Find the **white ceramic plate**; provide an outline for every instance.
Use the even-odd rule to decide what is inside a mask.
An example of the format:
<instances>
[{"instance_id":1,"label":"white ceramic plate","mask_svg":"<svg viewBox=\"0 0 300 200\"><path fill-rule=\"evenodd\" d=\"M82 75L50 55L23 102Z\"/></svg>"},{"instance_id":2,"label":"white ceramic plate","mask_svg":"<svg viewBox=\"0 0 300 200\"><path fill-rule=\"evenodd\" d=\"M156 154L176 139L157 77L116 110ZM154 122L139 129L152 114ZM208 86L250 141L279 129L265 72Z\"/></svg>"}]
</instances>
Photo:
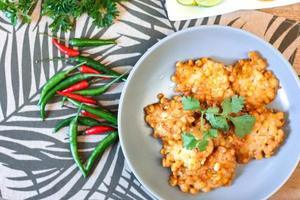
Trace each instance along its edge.
<instances>
[{"instance_id":1,"label":"white ceramic plate","mask_svg":"<svg viewBox=\"0 0 300 200\"><path fill-rule=\"evenodd\" d=\"M223 2L216 6L207 8L194 6L184 6L178 3L177 0L166 0L166 7L168 14L169 19L173 21L181 20L185 20L199 18L212 16L219 15L239 10L260 9L288 5L300 2L300 0L275 0L271 1L253 0L223 0Z\"/></svg>"},{"instance_id":2,"label":"white ceramic plate","mask_svg":"<svg viewBox=\"0 0 300 200\"><path fill-rule=\"evenodd\" d=\"M175 200L193 200L197 199L206 200L211 199L234 200L254 200L265 199L278 190L289 177L297 165L300 155L300 136L299 132L300 128L300 87L298 78L291 66L276 49L261 39L247 32L229 27L217 26L202 26L178 32L160 41L145 53L135 66L129 77L122 94L119 107L119 114L118 118L119 124L120 140L123 151L129 165L134 173L144 186L160 199ZM159 152L161 148L161 143L150 135L152 130L147 126L144 120L144 107L157 101L156 95L161 92L170 97L174 94L174 84L170 81L170 77L175 71L175 62L179 60L185 60L190 58L211 57L228 64L242 58L246 58L248 52L255 50L260 52L263 57L267 59L270 68L280 80L281 89L279 89L277 97L271 106L286 112L288 118L286 128L286 140L275 156L257 161L253 161L246 165L239 166L236 177L231 186L219 188L208 193L200 193L196 195L192 195L181 192L177 187L172 187L168 184L169 170L161 166L161 156Z\"/></svg>"}]
</instances>

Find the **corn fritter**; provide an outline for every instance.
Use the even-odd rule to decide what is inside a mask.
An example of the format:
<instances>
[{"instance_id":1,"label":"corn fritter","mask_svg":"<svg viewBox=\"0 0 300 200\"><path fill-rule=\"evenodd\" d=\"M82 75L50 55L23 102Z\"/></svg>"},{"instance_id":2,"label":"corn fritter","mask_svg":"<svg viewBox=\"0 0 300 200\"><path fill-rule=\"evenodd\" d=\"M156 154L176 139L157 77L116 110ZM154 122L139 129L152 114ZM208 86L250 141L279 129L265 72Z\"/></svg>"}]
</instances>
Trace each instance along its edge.
<instances>
[{"instance_id":1,"label":"corn fritter","mask_svg":"<svg viewBox=\"0 0 300 200\"><path fill-rule=\"evenodd\" d=\"M283 142L285 137L284 130L284 113L264 107L275 99L277 91L279 88L279 82L275 75L270 71L266 69L267 65L266 61L256 52L249 52L249 59L243 59L228 67L221 63L219 63L207 58L201 58L195 61L191 60L176 63L176 70L171 79L177 84L175 90L182 93L185 96L191 96L199 100L201 105L205 107L218 106L220 107L223 100L234 95L238 95L244 97L245 101L245 108L238 113L233 114L237 116L242 113L249 114L255 117L256 121L251 131L245 137L241 138L234 133L234 128L232 124L227 132L218 131L217 137L208 139L207 148L202 152L198 148L188 149L184 148L182 134L187 133L191 134L195 139L200 140L204 138L204 130L209 130L212 126L204 119L201 124L199 111L183 110L182 96L173 96L171 100L167 98L162 94L158 95L159 102L149 105L144 108L145 114L145 120L153 130L153 136L162 140L162 148L160 152L162 156L162 166L170 168L169 184L173 186L177 186L184 192L195 194L199 192L207 192L219 187L231 185L238 163L245 164L254 159L268 158L272 156Z\"/></svg>"}]
</instances>

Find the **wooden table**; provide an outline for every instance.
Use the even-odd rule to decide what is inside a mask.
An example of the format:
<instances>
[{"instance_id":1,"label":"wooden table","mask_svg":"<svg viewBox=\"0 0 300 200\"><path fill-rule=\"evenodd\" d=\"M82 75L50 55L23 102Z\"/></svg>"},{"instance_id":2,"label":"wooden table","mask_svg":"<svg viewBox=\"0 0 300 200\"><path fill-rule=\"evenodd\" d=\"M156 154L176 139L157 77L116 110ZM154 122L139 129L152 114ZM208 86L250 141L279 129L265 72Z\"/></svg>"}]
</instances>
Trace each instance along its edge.
<instances>
[{"instance_id":1,"label":"wooden table","mask_svg":"<svg viewBox=\"0 0 300 200\"><path fill-rule=\"evenodd\" d=\"M292 5L281 7L269 9L265 9L261 10L261 11L273 14L279 16L294 20L299 21L300 23L300 3ZM296 68L299 74L300 70L300 48L298 48L298 55L296 58L294 65L295 69ZM300 190L299 188L299 192L297 200L299 200L300 198ZM300 179L299 182L297 183L300 183ZM300 184L299 187L300 189ZM300 173L300 170L299 171Z\"/></svg>"},{"instance_id":2,"label":"wooden table","mask_svg":"<svg viewBox=\"0 0 300 200\"><path fill-rule=\"evenodd\" d=\"M300 200L300 165L299 163L297 168L293 174L281 189L270 198L270 200ZM275 15L285 17L289 19L296 20L300 22L300 3L288 6L262 10L263 12L267 12ZM300 45L298 48L298 55L296 61L295 59L294 67L298 69L300 69ZM300 70L297 71L300 72Z\"/></svg>"}]
</instances>

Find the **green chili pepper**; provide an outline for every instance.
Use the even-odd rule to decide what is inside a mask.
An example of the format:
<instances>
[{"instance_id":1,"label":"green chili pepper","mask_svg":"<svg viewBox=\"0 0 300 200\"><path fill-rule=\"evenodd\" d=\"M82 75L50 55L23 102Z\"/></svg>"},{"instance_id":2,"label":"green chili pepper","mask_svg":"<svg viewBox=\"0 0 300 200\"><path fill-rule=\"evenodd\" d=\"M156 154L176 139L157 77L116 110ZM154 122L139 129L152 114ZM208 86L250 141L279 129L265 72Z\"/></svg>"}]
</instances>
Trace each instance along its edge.
<instances>
[{"instance_id":1,"label":"green chili pepper","mask_svg":"<svg viewBox=\"0 0 300 200\"><path fill-rule=\"evenodd\" d=\"M68 43L73 46L79 47L83 47L98 46L108 45L112 44L116 44L116 40L114 39L93 39L77 38L71 38Z\"/></svg>"},{"instance_id":2,"label":"green chili pepper","mask_svg":"<svg viewBox=\"0 0 300 200\"><path fill-rule=\"evenodd\" d=\"M40 107L40 113L43 120L45 119L45 114L46 116L45 110L46 104L55 96L56 92L64 89L82 80L84 80L93 77L110 77L112 76L108 76L99 74L77 74L75 75L70 77L61 82L50 90L47 93L41 100Z\"/></svg>"},{"instance_id":3,"label":"green chili pepper","mask_svg":"<svg viewBox=\"0 0 300 200\"><path fill-rule=\"evenodd\" d=\"M72 57L66 58L71 61L80 63L85 62L86 65L95 69L96 70L103 72L103 74L118 76L122 75L121 74L115 71L110 69L104 65L96 61L91 58L82 56L78 56L76 57ZM124 80L126 80L125 76L123 79Z\"/></svg>"},{"instance_id":4,"label":"green chili pepper","mask_svg":"<svg viewBox=\"0 0 300 200\"><path fill-rule=\"evenodd\" d=\"M119 132L115 131L113 132L112 132L108 135L97 145L92 153L86 162L85 166L85 170L87 175L89 174L97 158L100 157L109 146L117 141L118 137L118 133Z\"/></svg>"},{"instance_id":5,"label":"green chili pepper","mask_svg":"<svg viewBox=\"0 0 300 200\"><path fill-rule=\"evenodd\" d=\"M98 107L97 108L89 106L90 105L82 104L78 101L68 98L67 99L67 100L77 107L80 108L78 107L82 106L81 109L91 113L113 124L113 125L117 125L117 117L112 113L108 111Z\"/></svg>"},{"instance_id":6,"label":"green chili pepper","mask_svg":"<svg viewBox=\"0 0 300 200\"><path fill-rule=\"evenodd\" d=\"M99 126L103 125L112 126L116 128L117 127L110 124L101 122L100 122L95 119L87 117L82 116L78 116L78 122L80 125L89 126ZM76 116L72 116L72 117L67 118L58 122L55 127L53 133L57 132L61 129L69 125L71 122Z\"/></svg>"},{"instance_id":7,"label":"green chili pepper","mask_svg":"<svg viewBox=\"0 0 300 200\"><path fill-rule=\"evenodd\" d=\"M87 175L86 171L83 164L82 163L79 155L78 152L77 133L78 134L77 130L78 126L78 118L76 117L71 121L69 129L69 132L70 148L72 156L76 164L85 178Z\"/></svg>"},{"instance_id":8,"label":"green chili pepper","mask_svg":"<svg viewBox=\"0 0 300 200\"><path fill-rule=\"evenodd\" d=\"M83 90L79 90L72 93L78 94L84 96L93 96L100 95L106 92L111 86L122 78L128 73L126 72L110 82L104 85L102 85L96 88L87 89Z\"/></svg>"},{"instance_id":9,"label":"green chili pepper","mask_svg":"<svg viewBox=\"0 0 300 200\"><path fill-rule=\"evenodd\" d=\"M42 100L49 91L50 90L54 87L60 82L66 78L70 72L71 72L75 69L79 67L85 63L81 63L67 70L63 71L61 71L57 73L51 78L47 81L47 82L43 87L38 104L38 105L40 104Z\"/></svg>"}]
</instances>

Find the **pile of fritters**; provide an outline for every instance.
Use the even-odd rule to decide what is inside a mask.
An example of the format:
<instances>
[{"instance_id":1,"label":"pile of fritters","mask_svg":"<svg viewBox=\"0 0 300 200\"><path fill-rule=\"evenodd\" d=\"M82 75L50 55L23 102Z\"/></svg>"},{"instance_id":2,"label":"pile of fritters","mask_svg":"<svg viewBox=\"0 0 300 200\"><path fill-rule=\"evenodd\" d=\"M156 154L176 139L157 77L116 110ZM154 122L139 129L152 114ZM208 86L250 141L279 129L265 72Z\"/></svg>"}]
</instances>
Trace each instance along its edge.
<instances>
[{"instance_id":1,"label":"pile of fritters","mask_svg":"<svg viewBox=\"0 0 300 200\"><path fill-rule=\"evenodd\" d=\"M158 94L159 102L145 107L145 120L153 129L153 136L162 140L163 145L161 152L163 157L162 161L162 165L171 169L169 183L173 186L179 186L182 191L195 194L200 191L207 192L214 188L230 185L233 180L237 163L246 164L252 159L258 159L267 158L273 155L276 150L284 140L284 113L266 108L267 104L274 100L279 86L279 81L272 72L266 69L267 65L266 61L255 52L250 52L248 59L240 60L232 66L227 66L207 58L202 58L195 61L191 60L183 62L177 62L175 74L171 78L176 84L176 91L181 93L186 96L191 96L198 99L201 103L210 106L220 106L221 102L227 97L235 95L243 96L245 99L245 107L242 112L251 114L256 117L256 122L251 132L243 138L238 137L234 132L232 126L228 132L219 132L218 137L210 140L208 146L204 152L197 149L188 150L183 147L181 134L184 132L192 133L197 139L201 139L203 135L199 128L200 124L200 117L198 112L184 110L181 101L182 96L175 96L171 99L166 98L163 94ZM204 127L210 128L209 122L205 122Z\"/></svg>"}]
</instances>

